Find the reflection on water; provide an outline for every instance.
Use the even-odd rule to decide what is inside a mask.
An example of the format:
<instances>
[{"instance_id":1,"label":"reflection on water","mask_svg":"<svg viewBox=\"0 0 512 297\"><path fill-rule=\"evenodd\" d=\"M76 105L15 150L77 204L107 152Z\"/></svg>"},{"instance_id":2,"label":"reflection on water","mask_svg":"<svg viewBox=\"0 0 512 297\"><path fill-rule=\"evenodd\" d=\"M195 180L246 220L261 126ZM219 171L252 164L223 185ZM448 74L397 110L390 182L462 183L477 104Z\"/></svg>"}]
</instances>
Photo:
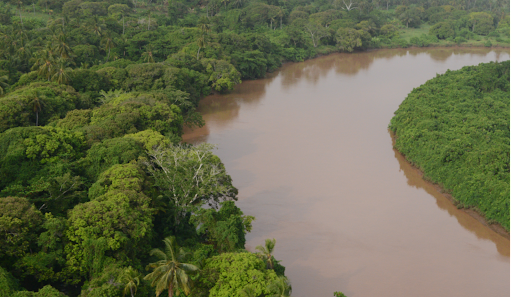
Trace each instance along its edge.
<instances>
[{"instance_id":1,"label":"reflection on water","mask_svg":"<svg viewBox=\"0 0 512 297\"><path fill-rule=\"evenodd\" d=\"M247 235L247 249L252 250L267 238L277 238L275 257L282 260L293 286L293 296L332 296L333 291L342 291L348 296L510 296L510 242L454 206L430 184L393 149L387 126L395 110L411 90L439 73L485 62L509 59L508 50L453 48L435 49L394 49L351 54L335 54L300 63L289 63L265 79L243 82L231 94L210 96L201 101L199 109L207 123L204 128L187 131L184 140L193 143L206 141L219 145L215 153L220 156L239 191L239 206L245 213L256 217L252 232Z\"/></svg>"},{"instance_id":2,"label":"reflection on water","mask_svg":"<svg viewBox=\"0 0 512 297\"><path fill-rule=\"evenodd\" d=\"M448 212L452 217L456 217L459 224L469 231L476 235L479 239L490 240L496 244L497 251L503 256L510 257L509 240L494 232L489 232L488 228L463 211L459 209L448 199L431 184L425 181L422 177L420 172L416 169L394 148L395 157L399 163L401 171L407 179L407 185L423 190L436 199L436 203L439 208ZM390 131L390 138L392 135Z\"/></svg>"}]
</instances>

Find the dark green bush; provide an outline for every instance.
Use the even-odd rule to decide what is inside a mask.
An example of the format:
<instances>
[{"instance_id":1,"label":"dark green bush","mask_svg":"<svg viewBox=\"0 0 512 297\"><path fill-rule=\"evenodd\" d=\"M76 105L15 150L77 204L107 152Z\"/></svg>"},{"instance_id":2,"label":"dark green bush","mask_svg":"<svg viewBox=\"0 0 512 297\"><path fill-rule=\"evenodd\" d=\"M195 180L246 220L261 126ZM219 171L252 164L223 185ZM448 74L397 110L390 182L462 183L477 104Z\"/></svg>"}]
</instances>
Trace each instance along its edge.
<instances>
[{"instance_id":1,"label":"dark green bush","mask_svg":"<svg viewBox=\"0 0 512 297\"><path fill-rule=\"evenodd\" d=\"M449 71L430 80L423 85L413 90L402 103L392 119L389 127L396 135L396 148L406 156L409 161L420 168L428 179L443 186L463 207L477 207L489 220L498 222L509 231L510 227L510 161L509 157L510 147L510 61L499 63L491 63L465 67L457 71Z\"/></svg>"}]
</instances>

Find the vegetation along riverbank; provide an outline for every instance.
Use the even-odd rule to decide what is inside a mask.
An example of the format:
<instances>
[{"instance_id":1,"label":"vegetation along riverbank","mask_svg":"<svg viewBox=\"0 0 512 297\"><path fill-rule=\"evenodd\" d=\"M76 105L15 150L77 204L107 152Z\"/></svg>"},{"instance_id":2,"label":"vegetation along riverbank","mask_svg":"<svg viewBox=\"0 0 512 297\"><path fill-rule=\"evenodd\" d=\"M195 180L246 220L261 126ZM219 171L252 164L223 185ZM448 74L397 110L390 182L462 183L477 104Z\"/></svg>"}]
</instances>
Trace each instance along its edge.
<instances>
[{"instance_id":1,"label":"vegetation along riverbank","mask_svg":"<svg viewBox=\"0 0 512 297\"><path fill-rule=\"evenodd\" d=\"M256 255L244 250L245 234L251 230L252 216L246 215L236 206L237 190L211 145L192 146L180 143L184 126L200 126L204 123L196 109L199 99L213 91L228 92L243 79L258 79L287 61L299 61L335 51L350 52L374 48L466 44L489 46L509 46L509 1L390 1L226 0L170 1L108 0L104 1L58 0L22 1L0 2L0 241L0 296L152 296L156 294L214 296L289 294L290 285L284 274L284 268L271 256L275 243L269 239ZM491 212L491 219L502 220L502 213Z\"/></svg>"},{"instance_id":2,"label":"vegetation along riverbank","mask_svg":"<svg viewBox=\"0 0 512 297\"><path fill-rule=\"evenodd\" d=\"M399 107L391 121L389 127L396 137L395 147L414 165L424 172L424 178L439 185L450 194L459 206L465 208L473 208L485 216L489 223L498 223L510 233L510 158L509 154L510 144L510 76L509 71L510 61L482 64L478 66L468 66L456 71L449 71L430 80L423 85L413 90Z\"/></svg>"}]
</instances>

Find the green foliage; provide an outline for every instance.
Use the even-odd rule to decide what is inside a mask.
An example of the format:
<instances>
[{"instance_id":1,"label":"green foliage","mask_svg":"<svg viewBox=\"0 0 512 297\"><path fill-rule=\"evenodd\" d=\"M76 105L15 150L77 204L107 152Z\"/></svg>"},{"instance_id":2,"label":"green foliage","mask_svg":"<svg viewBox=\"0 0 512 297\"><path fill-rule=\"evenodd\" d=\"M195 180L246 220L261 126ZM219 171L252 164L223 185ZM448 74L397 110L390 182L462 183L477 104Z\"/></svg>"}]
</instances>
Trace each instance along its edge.
<instances>
[{"instance_id":1,"label":"green foliage","mask_svg":"<svg viewBox=\"0 0 512 297\"><path fill-rule=\"evenodd\" d=\"M245 234L251 231L252 226L251 223L255 218L251 216L244 216L242 211L231 201L221 202L221 208L217 211L213 208L208 209L200 208L191 218L191 222L198 227L198 234L206 236L208 242L215 246L219 253L226 252L232 252L238 250L244 249L245 245Z\"/></svg>"},{"instance_id":2,"label":"green foliage","mask_svg":"<svg viewBox=\"0 0 512 297\"><path fill-rule=\"evenodd\" d=\"M18 287L18 285L16 281L12 275L7 271L4 268L0 267L0 297L11 297Z\"/></svg>"},{"instance_id":3,"label":"green foliage","mask_svg":"<svg viewBox=\"0 0 512 297\"><path fill-rule=\"evenodd\" d=\"M68 111L81 107L82 103L79 95L74 89L69 86L46 82L34 83L21 88L0 98L0 133L10 128L22 126L31 126L35 125L37 115L39 125L44 125L53 120L64 117Z\"/></svg>"},{"instance_id":4,"label":"green foliage","mask_svg":"<svg viewBox=\"0 0 512 297\"><path fill-rule=\"evenodd\" d=\"M473 12L469 14L469 23L471 24L472 32L479 35L486 35L494 29L493 18L489 13L483 12Z\"/></svg>"},{"instance_id":5,"label":"green foliage","mask_svg":"<svg viewBox=\"0 0 512 297\"><path fill-rule=\"evenodd\" d=\"M508 62L481 64L477 66L465 67L457 71L450 71L431 80L412 91L400 106L390 124L390 128L397 136L395 147L406 155L407 159L420 168L428 179L444 186L463 207L475 207L485 215L487 219L499 223L509 231L510 225L510 161L509 156L510 142L509 138L510 108L509 94L510 90L509 75L509 60Z\"/></svg>"},{"instance_id":6,"label":"green foliage","mask_svg":"<svg viewBox=\"0 0 512 297\"><path fill-rule=\"evenodd\" d=\"M176 229L182 222L189 212L196 211L200 211L201 206L207 204L212 207L218 207L220 202L228 200L236 200L237 189L233 187L231 177L227 174L224 166L218 157L212 153L213 146L209 144L203 144L196 146L184 145L180 144L166 147L158 147L149 151L149 155L150 159L146 163L147 168L154 178L155 184L161 192L168 199L167 206L172 211L174 218L174 225Z\"/></svg>"},{"instance_id":7,"label":"green foliage","mask_svg":"<svg viewBox=\"0 0 512 297\"><path fill-rule=\"evenodd\" d=\"M115 137L119 137L129 133L134 133L148 129L152 129L161 133L176 141L182 134L183 119L180 108L170 102L174 100L181 100L180 93L139 93L135 92L122 94L111 101L91 111L75 112L71 113L63 119L55 123L56 126L77 127L82 126L80 130L86 134L89 142L93 142Z\"/></svg>"},{"instance_id":8,"label":"green foliage","mask_svg":"<svg viewBox=\"0 0 512 297\"><path fill-rule=\"evenodd\" d=\"M88 177L92 180L96 180L99 175L107 169L117 164L126 164L133 160L137 160L139 156L145 156L145 152L141 143L130 137L117 137L119 138L107 139L99 143L95 143L87 152L82 164Z\"/></svg>"},{"instance_id":9,"label":"green foliage","mask_svg":"<svg viewBox=\"0 0 512 297\"><path fill-rule=\"evenodd\" d=\"M128 134L123 137L130 138L135 140L142 144L145 150L149 151L159 146L168 146L171 144L171 140L165 137L161 134L153 130L147 130L132 134Z\"/></svg>"},{"instance_id":10,"label":"green foliage","mask_svg":"<svg viewBox=\"0 0 512 297\"><path fill-rule=\"evenodd\" d=\"M118 281L119 276L120 276L124 273L124 269L118 264L108 264L102 271L93 277L90 281L86 283L82 289L80 297L121 297L123 289L121 282Z\"/></svg>"},{"instance_id":11,"label":"green foliage","mask_svg":"<svg viewBox=\"0 0 512 297\"><path fill-rule=\"evenodd\" d=\"M89 188L89 198L92 200L97 198L105 194L110 191L118 191L129 190L138 192L142 191L145 178L144 172L138 167L136 163L130 163L128 164L118 164L113 166L101 174L93 185Z\"/></svg>"},{"instance_id":12,"label":"green foliage","mask_svg":"<svg viewBox=\"0 0 512 297\"><path fill-rule=\"evenodd\" d=\"M346 297L346 295L341 292L337 291L335 293L334 291L334 296L337 297Z\"/></svg>"},{"instance_id":13,"label":"green foliage","mask_svg":"<svg viewBox=\"0 0 512 297\"><path fill-rule=\"evenodd\" d=\"M276 280L270 283L267 287L267 289L271 292L270 296L275 297L289 297L291 293L292 288L291 287L290 281L284 276L279 276Z\"/></svg>"},{"instance_id":14,"label":"green foliage","mask_svg":"<svg viewBox=\"0 0 512 297\"><path fill-rule=\"evenodd\" d=\"M65 262L63 251L63 246L62 239L66 227L64 218L60 217L55 217L50 213L46 213L42 227L45 231L40 234L37 243L40 249L40 251L36 253L31 253L26 255L19 261L16 264L17 269L23 271L23 276L33 276L40 282L44 282L49 280L56 281L60 277L58 272Z\"/></svg>"},{"instance_id":15,"label":"green foliage","mask_svg":"<svg viewBox=\"0 0 512 297\"><path fill-rule=\"evenodd\" d=\"M209 297L223 297L235 296L248 285L252 286L256 296L272 296L272 291L267 287L279 278L277 276L273 270L267 270L263 261L254 254L246 252L240 253L225 253L208 259L203 270L212 271L210 273L218 276L211 285Z\"/></svg>"},{"instance_id":16,"label":"green foliage","mask_svg":"<svg viewBox=\"0 0 512 297\"><path fill-rule=\"evenodd\" d=\"M432 45L434 45L439 42L438 38L436 36L423 34L419 37L413 37L410 39L410 43L416 46L421 47L426 47Z\"/></svg>"},{"instance_id":17,"label":"green foliage","mask_svg":"<svg viewBox=\"0 0 512 297\"><path fill-rule=\"evenodd\" d=\"M163 290L168 290L168 295L173 296L174 291L182 290L187 295L190 293L191 281L188 274L192 273L200 269L197 266L183 262L185 258L186 254L183 249L178 247L174 238L175 237L168 237L163 240L165 245L164 251L157 249L153 249L150 254L160 259L156 262L149 264L148 267L154 270L143 278L146 280L150 280L153 287L154 285L157 297Z\"/></svg>"},{"instance_id":18,"label":"green foliage","mask_svg":"<svg viewBox=\"0 0 512 297\"><path fill-rule=\"evenodd\" d=\"M41 213L26 198L16 197L4 197L0 199L0 233L3 234L0 240L0 260L2 263L10 257L23 256L29 251L31 247L34 247L37 239L37 233L43 220Z\"/></svg>"},{"instance_id":19,"label":"green foliage","mask_svg":"<svg viewBox=\"0 0 512 297\"><path fill-rule=\"evenodd\" d=\"M185 68L179 68L169 67L164 64L158 63L147 63L143 64L134 64L126 67L128 77L123 84L123 88L127 90L147 91L152 90L163 89L167 87L171 87L188 92L193 100L197 101L201 95L204 95L208 93L208 81L207 76L196 71Z\"/></svg>"},{"instance_id":20,"label":"green foliage","mask_svg":"<svg viewBox=\"0 0 512 297\"><path fill-rule=\"evenodd\" d=\"M93 71L88 69L75 69L71 74L71 85L76 91L81 92L98 92L101 90L108 90L109 88L107 77L98 72Z\"/></svg>"},{"instance_id":21,"label":"green foliage","mask_svg":"<svg viewBox=\"0 0 512 297\"><path fill-rule=\"evenodd\" d=\"M88 202L77 205L70 211L68 222L69 227L65 234L71 243L66 246L67 258L67 265L72 272L82 275L95 275L102 270L103 262L108 263L111 259L133 263L140 252L146 249L145 245L151 233L152 223L152 211L149 198L141 192L132 189L138 189L131 176L120 176L116 182L116 186L107 187L106 193ZM127 164L117 166L131 166ZM116 171L107 173L116 174ZM103 183L106 179L100 179Z\"/></svg>"},{"instance_id":22,"label":"green foliage","mask_svg":"<svg viewBox=\"0 0 512 297\"><path fill-rule=\"evenodd\" d=\"M471 42L487 34L484 45L507 42L510 29L508 2L420 2L387 3L392 9L384 12L382 3L363 1L348 7L346 1L244 1L240 0L192 1L151 1L109 0L105 1L59 0L39 0L34 2L0 3L0 190L0 197L13 196L24 197L46 216L30 233L29 252L22 244L18 255L1 256L0 263L32 291L18 291L19 296L37 296L35 292L49 283L75 296L82 287L81 296L122 296L124 282L117 278L131 265L139 272L148 260L148 251L158 240L172 234L193 251L192 262L200 264L223 251L242 250L252 217L246 216L231 202L222 203L220 210L204 208L207 203L217 207L223 200L236 200L236 190L219 159L211 153L211 146L195 147L180 144L184 126L202 126L204 122L196 109L201 98L212 91L229 92L243 79L261 78L278 68L283 61L299 61L340 50L349 52L374 48L436 45L444 37L443 44ZM206 296L219 278L219 270L209 269L189 277L195 279L199 296ZM485 93L501 84L476 77L473 81L475 88ZM245 284L229 294L258 294L271 283L261 287ZM284 275L284 267L267 253L266 263L280 276ZM151 295L148 282L140 282L137 296ZM432 35L426 35L429 25L433 25ZM435 25L442 22L449 24L451 28ZM494 100L496 91L492 91L488 97Z\"/></svg>"},{"instance_id":23,"label":"green foliage","mask_svg":"<svg viewBox=\"0 0 512 297\"><path fill-rule=\"evenodd\" d=\"M0 187L2 195L25 195L38 204L42 208L50 207L53 211L67 207L69 203L73 204L81 184L80 178L73 175L72 170L72 162L83 156L85 145L84 136L79 132L69 132L60 128L46 127L21 127L12 129L0 134L0 165Z\"/></svg>"},{"instance_id":24,"label":"green foliage","mask_svg":"<svg viewBox=\"0 0 512 297\"><path fill-rule=\"evenodd\" d=\"M47 285L42 288L37 291L38 292L24 291L19 291L10 296L14 297L63 297L67 296L65 294L60 292L56 289L51 286L51 285Z\"/></svg>"},{"instance_id":25,"label":"green foliage","mask_svg":"<svg viewBox=\"0 0 512 297\"><path fill-rule=\"evenodd\" d=\"M336 33L336 37L339 48L343 51L351 52L355 49L362 47L362 38L364 38L365 33L368 34L368 33L361 30L357 30L349 28L340 28Z\"/></svg>"},{"instance_id":26,"label":"green foliage","mask_svg":"<svg viewBox=\"0 0 512 297\"><path fill-rule=\"evenodd\" d=\"M451 23L447 22L441 22L432 26L429 31L429 34L433 35L440 39L454 38L455 32L453 28Z\"/></svg>"},{"instance_id":27,"label":"green foliage","mask_svg":"<svg viewBox=\"0 0 512 297\"><path fill-rule=\"evenodd\" d=\"M201 62L208 76L208 80L211 85L211 87L217 91L222 92L228 91L233 89L235 85L241 83L241 76L234 66L227 62L222 60L204 59Z\"/></svg>"}]
</instances>

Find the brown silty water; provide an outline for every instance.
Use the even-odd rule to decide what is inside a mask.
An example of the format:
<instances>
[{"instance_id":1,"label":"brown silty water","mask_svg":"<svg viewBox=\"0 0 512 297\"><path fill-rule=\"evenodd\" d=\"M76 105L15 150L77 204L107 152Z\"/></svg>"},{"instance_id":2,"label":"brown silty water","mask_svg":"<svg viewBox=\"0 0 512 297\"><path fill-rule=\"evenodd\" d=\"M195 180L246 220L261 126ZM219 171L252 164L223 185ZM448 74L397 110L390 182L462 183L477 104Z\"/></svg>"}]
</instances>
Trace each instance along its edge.
<instances>
[{"instance_id":1,"label":"brown silty water","mask_svg":"<svg viewBox=\"0 0 512 297\"><path fill-rule=\"evenodd\" d=\"M300 63L289 63L265 79L243 82L231 94L210 96L201 101L199 109L207 123L203 128L187 131L183 140L193 143L205 141L219 145L215 153L220 156L239 191L239 206L246 214L256 216L252 232L247 235L247 248L252 251L267 238L276 238L275 256L285 267L293 288L293 296L333 296L333 291L341 291L350 297L419 296L510 296L510 242L456 207L422 177L392 146L392 139L387 129L394 112L410 91L448 69L455 70L464 66L509 59L509 49L440 48L436 49L398 49L349 54L335 54Z\"/></svg>"}]
</instances>

